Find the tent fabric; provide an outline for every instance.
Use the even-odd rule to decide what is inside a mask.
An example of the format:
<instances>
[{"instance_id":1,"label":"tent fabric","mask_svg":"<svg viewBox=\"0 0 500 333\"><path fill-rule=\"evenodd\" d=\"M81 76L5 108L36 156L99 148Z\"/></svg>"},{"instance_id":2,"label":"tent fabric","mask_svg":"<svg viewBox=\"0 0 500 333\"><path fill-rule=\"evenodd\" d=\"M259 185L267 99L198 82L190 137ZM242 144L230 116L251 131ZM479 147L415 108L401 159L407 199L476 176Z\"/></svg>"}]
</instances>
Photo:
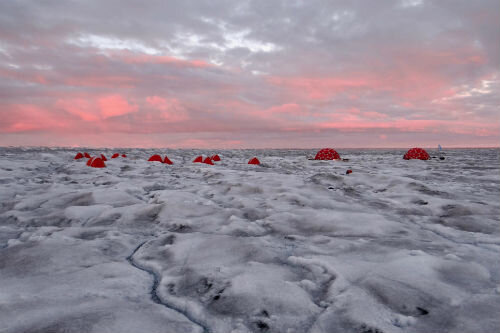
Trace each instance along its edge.
<instances>
[{"instance_id":1,"label":"tent fabric","mask_svg":"<svg viewBox=\"0 0 500 333\"><path fill-rule=\"evenodd\" d=\"M248 164L252 164L259 165L260 163L260 162L257 157L253 157L253 158L249 160Z\"/></svg>"},{"instance_id":2,"label":"tent fabric","mask_svg":"<svg viewBox=\"0 0 500 333\"><path fill-rule=\"evenodd\" d=\"M87 166L91 166L92 161L96 158L94 157L90 157L92 158L89 158L86 164Z\"/></svg>"},{"instance_id":3,"label":"tent fabric","mask_svg":"<svg viewBox=\"0 0 500 333\"><path fill-rule=\"evenodd\" d=\"M150 161L154 161L163 163L163 161L160 155L156 154L154 155L153 155L147 160Z\"/></svg>"},{"instance_id":4,"label":"tent fabric","mask_svg":"<svg viewBox=\"0 0 500 333\"><path fill-rule=\"evenodd\" d=\"M102 168L106 167L105 163L104 162L101 158L93 158L91 163L90 166L94 168Z\"/></svg>"},{"instance_id":5,"label":"tent fabric","mask_svg":"<svg viewBox=\"0 0 500 333\"><path fill-rule=\"evenodd\" d=\"M315 160L329 160L340 159L340 156L336 150L331 148L325 148L318 151L318 152L315 157Z\"/></svg>"},{"instance_id":6,"label":"tent fabric","mask_svg":"<svg viewBox=\"0 0 500 333\"><path fill-rule=\"evenodd\" d=\"M105 155L101 154L101 158L103 161L107 161L107 159Z\"/></svg>"},{"instance_id":7,"label":"tent fabric","mask_svg":"<svg viewBox=\"0 0 500 333\"><path fill-rule=\"evenodd\" d=\"M117 158L120 156L119 153L114 153L111 158L114 158L112 159Z\"/></svg>"},{"instance_id":8,"label":"tent fabric","mask_svg":"<svg viewBox=\"0 0 500 333\"><path fill-rule=\"evenodd\" d=\"M193 160L193 163L201 163L203 162L203 158L201 155L197 157Z\"/></svg>"},{"instance_id":9,"label":"tent fabric","mask_svg":"<svg viewBox=\"0 0 500 333\"><path fill-rule=\"evenodd\" d=\"M174 163L167 157L169 156L165 156L164 161L163 159L163 163L171 165Z\"/></svg>"},{"instance_id":10,"label":"tent fabric","mask_svg":"<svg viewBox=\"0 0 500 333\"><path fill-rule=\"evenodd\" d=\"M84 156L81 152L79 152L75 155L74 159L77 160L85 157Z\"/></svg>"},{"instance_id":11,"label":"tent fabric","mask_svg":"<svg viewBox=\"0 0 500 333\"><path fill-rule=\"evenodd\" d=\"M221 160L218 154L213 155L211 158L213 161L221 161Z\"/></svg>"},{"instance_id":12,"label":"tent fabric","mask_svg":"<svg viewBox=\"0 0 500 333\"><path fill-rule=\"evenodd\" d=\"M214 164L211 159L210 157L206 157L203 161L203 163L211 165L215 165Z\"/></svg>"},{"instance_id":13,"label":"tent fabric","mask_svg":"<svg viewBox=\"0 0 500 333\"><path fill-rule=\"evenodd\" d=\"M88 158L92 158L91 157L86 151L84 154L84 157Z\"/></svg>"},{"instance_id":14,"label":"tent fabric","mask_svg":"<svg viewBox=\"0 0 500 333\"><path fill-rule=\"evenodd\" d=\"M402 157L406 160L415 159L426 160L430 159L430 156L424 149L416 147L408 150L406 154Z\"/></svg>"}]
</instances>

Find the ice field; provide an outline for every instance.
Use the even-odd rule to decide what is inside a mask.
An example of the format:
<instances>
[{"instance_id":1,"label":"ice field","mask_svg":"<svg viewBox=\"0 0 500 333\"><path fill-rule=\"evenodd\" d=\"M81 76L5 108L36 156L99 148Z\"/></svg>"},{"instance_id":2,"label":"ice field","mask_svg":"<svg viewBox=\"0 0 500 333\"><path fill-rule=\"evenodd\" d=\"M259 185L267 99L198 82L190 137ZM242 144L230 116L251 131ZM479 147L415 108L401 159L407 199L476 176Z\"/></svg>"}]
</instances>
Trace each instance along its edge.
<instances>
[{"instance_id":1,"label":"ice field","mask_svg":"<svg viewBox=\"0 0 500 333\"><path fill-rule=\"evenodd\" d=\"M103 153L109 158L104 169L86 167L86 159L72 160L79 150L0 148L0 332L340 332L372 333L407 332L500 332L500 149L445 150L445 160L402 160L405 150L337 150L348 162L308 160L317 150L232 150L214 151L192 150L86 150L92 155ZM198 155L218 154L222 159L213 166L190 161ZM154 153L167 154L174 165L146 161ZM109 159L113 152L127 153L128 158ZM260 159L261 165L246 164L253 155ZM438 156L437 151L427 150L431 156Z\"/></svg>"}]
</instances>

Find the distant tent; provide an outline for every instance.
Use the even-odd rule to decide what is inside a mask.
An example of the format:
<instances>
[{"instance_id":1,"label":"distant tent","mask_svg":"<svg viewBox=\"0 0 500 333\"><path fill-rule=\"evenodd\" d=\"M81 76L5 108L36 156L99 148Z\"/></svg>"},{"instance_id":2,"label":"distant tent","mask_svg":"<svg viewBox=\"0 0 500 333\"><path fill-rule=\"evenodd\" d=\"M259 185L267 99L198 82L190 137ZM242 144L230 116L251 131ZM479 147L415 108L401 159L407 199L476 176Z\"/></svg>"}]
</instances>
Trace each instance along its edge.
<instances>
[{"instance_id":1,"label":"distant tent","mask_svg":"<svg viewBox=\"0 0 500 333\"><path fill-rule=\"evenodd\" d=\"M411 148L411 149L407 151L403 158L406 160L415 159L426 160L430 159L430 156L429 155L424 149L420 148Z\"/></svg>"},{"instance_id":2,"label":"distant tent","mask_svg":"<svg viewBox=\"0 0 500 333\"><path fill-rule=\"evenodd\" d=\"M260 161L255 157L253 157L253 158L249 160L248 164L252 164L259 165L260 163Z\"/></svg>"},{"instance_id":3,"label":"distant tent","mask_svg":"<svg viewBox=\"0 0 500 333\"><path fill-rule=\"evenodd\" d=\"M319 150L315 157L315 160L328 160L341 159L340 155L338 153L335 149L329 148L326 148Z\"/></svg>"},{"instance_id":4,"label":"distant tent","mask_svg":"<svg viewBox=\"0 0 500 333\"><path fill-rule=\"evenodd\" d=\"M88 158L92 158L91 157L86 151L84 154L84 157Z\"/></svg>"},{"instance_id":5,"label":"distant tent","mask_svg":"<svg viewBox=\"0 0 500 333\"><path fill-rule=\"evenodd\" d=\"M85 157L84 156L81 152L79 152L75 155L74 159L77 160Z\"/></svg>"},{"instance_id":6,"label":"distant tent","mask_svg":"<svg viewBox=\"0 0 500 333\"><path fill-rule=\"evenodd\" d=\"M203 161L203 163L211 165L215 165L214 164L211 159L210 157L206 157Z\"/></svg>"},{"instance_id":7,"label":"distant tent","mask_svg":"<svg viewBox=\"0 0 500 333\"><path fill-rule=\"evenodd\" d=\"M106 159L105 155L101 154L101 158L103 161L107 161L107 157Z\"/></svg>"},{"instance_id":8,"label":"distant tent","mask_svg":"<svg viewBox=\"0 0 500 333\"><path fill-rule=\"evenodd\" d=\"M104 162L101 158L92 158L92 162L91 162L90 166L96 168L102 168L106 167L105 163Z\"/></svg>"},{"instance_id":9,"label":"distant tent","mask_svg":"<svg viewBox=\"0 0 500 333\"><path fill-rule=\"evenodd\" d=\"M214 155L210 158L214 161L221 161L221 160L218 154Z\"/></svg>"},{"instance_id":10,"label":"distant tent","mask_svg":"<svg viewBox=\"0 0 500 333\"><path fill-rule=\"evenodd\" d=\"M203 162L203 158L201 155L197 157L193 160L193 163L201 163Z\"/></svg>"},{"instance_id":11,"label":"distant tent","mask_svg":"<svg viewBox=\"0 0 500 333\"><path fill-rule=\"evenodd\" d=\"M125 154L120 155L124 158L126 158L128 156Z\"/></svg>"},{"instance_id":12,"label":"distant tent","mask_svg":"<svg viewBox=\"0 0 500 333\"><path fill-rule=\"evenodd\" d=\"M171 165L174 163L167 157L169 156L165 156L164 161L163 159L163 163L165 163Z\"/></svg>"},{"instance_id":13,"label":"distant tent","mask_svg":"<svg viewBox=\"0 0 500 333\"><path fill-rule=\"evenodd\" d=\"M155 161L163 163L163 161L160 155L154 154L156 155L152 155L148 160L149 161Z\"/></svg>"},{"instance_id":14,"label":"distant tent","mask_svg":"<svg viewBox=\"0 0 500 333\"><path fill-rule=\"evenodd\" d=\"M111 158L114 158L112 159L117 158L120 156L119 153L114 153Z\"/></svg>"}]
</instances>

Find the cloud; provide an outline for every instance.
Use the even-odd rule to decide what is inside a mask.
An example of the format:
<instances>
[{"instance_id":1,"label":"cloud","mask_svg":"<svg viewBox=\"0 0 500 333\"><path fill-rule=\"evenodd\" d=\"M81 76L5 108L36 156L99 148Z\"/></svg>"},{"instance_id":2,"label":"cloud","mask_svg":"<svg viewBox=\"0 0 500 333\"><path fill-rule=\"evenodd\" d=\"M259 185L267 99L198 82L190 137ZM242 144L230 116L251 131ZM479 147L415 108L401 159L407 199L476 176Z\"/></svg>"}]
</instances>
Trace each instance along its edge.
<instances>
[{"instance_id":1,"label":"cloud","mask_svg":"<svg viewBox=\"0 0 500 333\"><path fill-rule=\"evenodd\" d=\"M55 144L65 135L59 144L99 144L92 135L99 133L104 145L113 143L155 145L155 138L184 147L201 143L240 147L261 147L266 145L317 146L327 138L360 146L434 140L454 142L461 145L487 145L499 141L498 106L500 102L500 19L500 2L493 0L474 2L462 0L452 2L404 0L378 2L278 1L272 2L194 1L168 2L153 0L138 6L134 2L112 0L105 3L90 0L78 2L54 2L42 5L35 2L0 1L0 136L8 135L11 144L20 143ZM120 20L109 20L109 13L119 12Z\"/></svg>"},{"instance_id":2,"label":"cloud","mask_svg":"<svg viewBox=\"0 0 500 333\"><path fill-rule=\"evenodd\" d=\"M121 116L138 111L138 106L130 103L126 98L118 94L110 95L97 96L89 95L82 97L63 97L58 99L55 103L54 107L65 111L76 116L82 120L88 122L98 122L113 117Z\"/></svg>"},{"instance_id":3,"label":"cloud","mask_svg":"<svg viewBox=\"0 0 500 333\"><path fill-rule=\"evenodd\" d=\"M112 117L119 116L134 112L138 110L137 106L129 104L129 103L125 98L120 95L108 95L110 96L105 96L98 99L98 104L100 109L100 113L103 119Z\"/></svg>"},{"instance_id":4,"label":"cloud","mask_svg":"<svg viewBox=\"0 0 500 333\"><path fill-rule=\"evenodd\" d=\"M189 118L185 107L175 98L164 98L157 96L149 96L145 99L148 105L155 110L159 111L159 115L165 120L169 122L176 122L186 120Z\"/></svg>"}]
</instances>

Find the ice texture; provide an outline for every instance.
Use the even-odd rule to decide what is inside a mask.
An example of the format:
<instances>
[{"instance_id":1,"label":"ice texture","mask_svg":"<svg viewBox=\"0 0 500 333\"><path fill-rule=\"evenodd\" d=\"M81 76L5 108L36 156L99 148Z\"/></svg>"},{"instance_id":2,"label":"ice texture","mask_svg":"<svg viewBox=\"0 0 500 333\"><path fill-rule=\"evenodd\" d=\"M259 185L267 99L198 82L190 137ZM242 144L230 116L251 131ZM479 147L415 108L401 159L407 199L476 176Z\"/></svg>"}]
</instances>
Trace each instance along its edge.
<instances>
[{"instance_id":1,"label":"ice texture","mask_svg":"<svg viewBox=\"0 0 500 333\"><path fill-rule=\"evenodd\" d=\"M337 150L346 161L311 161L317 150L174 150L124 149L128 157L108 160L104 169L86 167L86 159L72 160L78 150L49 148L0 148L0 332L354 332L500 332L500 149L446 149L442 161L437 151L430 150L431 160L403 160L404 150ZM217 152L222 160L212 165L191 162L197 155L210 156ZM146 161L152 154L168 155L174 165ZM113 149L88 150L91 155L112 155ZM261 165L246 164L253 155L259 158Z\"/></svg>"}]
</instances>

